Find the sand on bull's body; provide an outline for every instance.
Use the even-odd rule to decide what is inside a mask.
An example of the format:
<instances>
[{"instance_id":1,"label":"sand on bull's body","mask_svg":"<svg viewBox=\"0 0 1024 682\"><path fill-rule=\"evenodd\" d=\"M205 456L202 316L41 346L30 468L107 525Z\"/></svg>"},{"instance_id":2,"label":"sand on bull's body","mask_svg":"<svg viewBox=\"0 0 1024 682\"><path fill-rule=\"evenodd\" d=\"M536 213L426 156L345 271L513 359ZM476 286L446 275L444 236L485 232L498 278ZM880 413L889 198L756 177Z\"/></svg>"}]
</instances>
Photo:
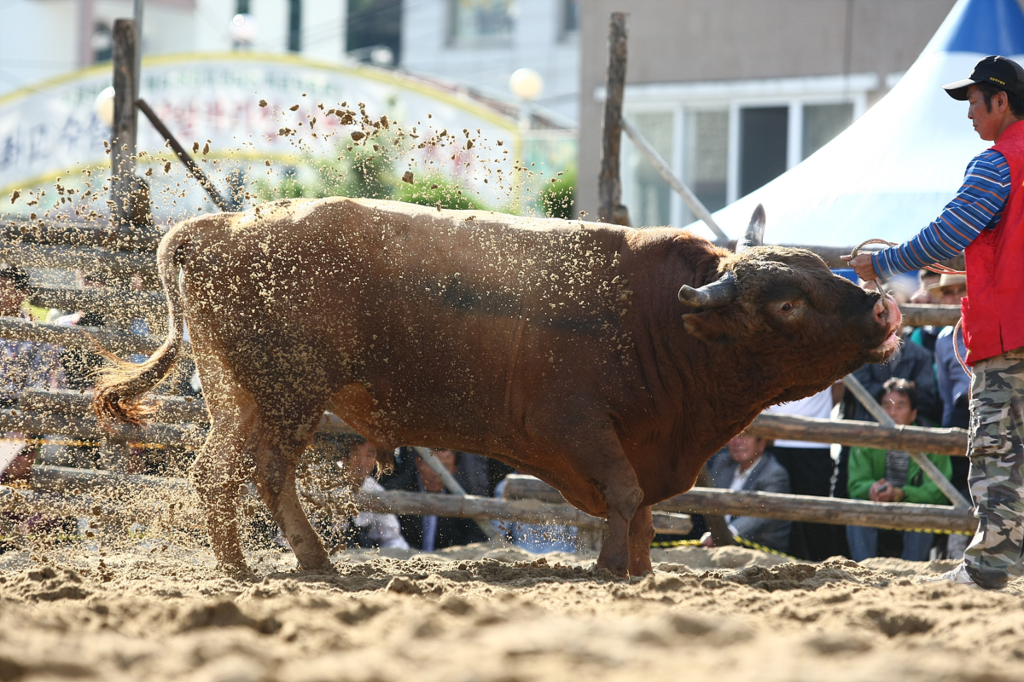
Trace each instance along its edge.
<instances>
[{"instance_id":1,"label":"sand on bull's body","mask_svg":"<svg viewBox=\"0 0 1024 682\"><path fill-rule=\"evenodd\" d=\"M335 680L704 680L1012 680L1024 677L1024 582L1014 582L1006 593L983 592L949 584L916 584L913 578L949 568L951 562L913 563L881 558L862 565L838 557L820 564L799 563L744 548L681 548L654 550L655 573L624 581L592 568L594 556L561 554L539 557L519 550L478 545L430 554L348 551L335 554L336 575L298 572L291 553L266 550L249 555L260 574L248 580L218 574L207 551L141 544L138 548L36 557L14 551L0 557L0 680L173 680L221 682L313 682Z\"/></svg>"}]
</instances>

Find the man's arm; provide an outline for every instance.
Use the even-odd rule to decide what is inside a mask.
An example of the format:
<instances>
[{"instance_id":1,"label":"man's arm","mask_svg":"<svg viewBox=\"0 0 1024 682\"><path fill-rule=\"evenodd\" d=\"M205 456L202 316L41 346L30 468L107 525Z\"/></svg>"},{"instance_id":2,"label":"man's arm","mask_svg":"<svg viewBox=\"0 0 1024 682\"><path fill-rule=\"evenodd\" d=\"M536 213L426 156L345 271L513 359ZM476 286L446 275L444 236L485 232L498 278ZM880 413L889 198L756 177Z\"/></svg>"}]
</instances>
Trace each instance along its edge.
<instances>
[{"instance_id":1,"label":"man's arm","mask_svg":"<svg viewBox=\"0 0 1024 682\"><path fill-rule=\"evenodd\" d=\"M937 219L906 243L871 254L860 254L854 259L845 258L861 279L868 281L879 277L889 277L955 257L965 249L983 230L999 222L1008 197L1011 180L1009 167L1001 153L990 149L976 156L967 168L964 182L954 198L944 209Z\"/></svg>"}]
</instances>

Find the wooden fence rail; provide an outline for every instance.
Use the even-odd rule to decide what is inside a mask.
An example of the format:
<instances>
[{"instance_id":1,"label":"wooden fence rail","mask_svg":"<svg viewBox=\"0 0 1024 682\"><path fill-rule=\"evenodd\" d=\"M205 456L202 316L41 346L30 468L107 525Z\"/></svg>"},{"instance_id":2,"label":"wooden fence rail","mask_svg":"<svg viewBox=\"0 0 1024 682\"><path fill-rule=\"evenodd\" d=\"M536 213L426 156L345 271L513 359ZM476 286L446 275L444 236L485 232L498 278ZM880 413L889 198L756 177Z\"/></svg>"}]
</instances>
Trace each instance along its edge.
<instances>
[{"instance_id":1,"label":"wooden fence rail","mask_svg":"<svg viewBox=\"0 0 1024 682\"><path fill-rule=\"evenodd\" d=\"M653 506L653 510L705 514L730 514L839 525L854 525L902 530L929 530L963 532L973 532L976 527L976 520L970 512L958 511L950 507L900 503L879 503L867 501L709 488L695 488ZM532 476L510 475L505 482L504 497L511 500L531 499L551 503L565 500L557 490Z\"/></svg>"},{"instance_id":2,"label":"wooden fence rail","mask_svg":"<svg viewBox=\"0 0 1024 682\"><path fill-rule=\"evenodd\" d=\"M68 390L47 390L32 389L24 392L19 399L17 406L19 411L30 412L57 413L67 416L85 419L94 419L95 415L92 407L93 393ZM153 399L154 413L149 417L152 423L194 423L201 426L208 426L208 416L204 400L167 395L155 395Z\"/></svg>"},{"instance_id":3,"label":"wooden fence rail","mask_svg":"<svg viewBox=\"0 0 1024 682\"><path fill-rule=\"evenodd\" d=\"M552 503L535 500L511 500L465 495L449 495L394 491L360 493L352 497L359 510L406 515L431 515L467 518L480 517L534 524L556 524L588 529L603 528L605 520L585 513L563 502ZM105 490L146 489L161 490L176 495L191 489L191 484L184 479L54 466L37 466L33 474L33 489L42 495L44 500L52 500L55 495L66 501L78 497L90 497ZM666 534L688 534L693 527L689 516L673 512L659 512L654 519L656 530Z\"/></svg>"},{"instance_id":4,"label":"wooden fence rail","mask_svg":"<svg viewBox=\"0 0 1024 682\"><path fill-rule=\"evenodd\" d=\"M39 267L110 274L156 273L156 261L152 254L130 251L115 251L94 247L66 247L35 244L18 244L0 243L0 260L25 267Z\"/></svg>"},{"instance_id":5,"label":"wooden fence rail","mask_svg":"<svg viewBox=\"0 0 1024 682\"><path fill-rule=\"evenodd\" d=\"M126 313L133 317L167 314L167 304L163 291L134 291L103 289L82 289L37 287L32 290L31 297L33 304L43 307L62 310L85 311L105 314Z\"/></svg>"},{"instance_id":6,"label":"wooden fence rail","mask_svg":"<svg viewBox=\"0 0 1024 682\"><path fill-rule=\"evenodd\" d=\"M66 347L79 347L96 350L96 341L106 349L120 353L138 353L150 355L162 344L163 340L150 336L138 336L122 332L112 332L98 327L64 326L50 323L30 322L16 318L0 317L0 338L51 344ZM186 352L191 353L190 343L182 342Z\"/></svg>"},{"instance_id":7,"label":"wooden fence rail","mask_svg":"<svg viewBox=\"0 0 1024 682\"><path fill-rule=\"evenodd\" d=\"M905 450L914 450L935 454L955 456L966 456L968 436L966 430L955 428L937 428L910 426L887 428L876 423L847 420L831 420L787 415L761 414L745 431L754 436L769 438L836 443L853 446Z\"/></svg>"},{"instance_id":8,"label":"wooden fence rail","mask_svg":"<svg viewBox=\"0 0 1024 682\"><path fill-rule=\"evenodd\" d=\"M206 436L206 429L195 427L186 427L173 424L153 424L143 427L137 427L125 424L113 424L107 429L102 428L96 420L70 416L57 412L29 412L18 410L0 410L0 431L24 433L33 436L58 436L87 441L120 440L132 442L195 449L202 444Z\"/></svg>"},{"instance_id":9,"label":"wooden fence rail","mask_svg":"<svg viewBox=\"0 0 1024 682\"><path fill-rule=\"evenodd\" d=\"M41 224L37 221L31 221L27 218L6 216L6 224L0 224L0 242L8 245L33 244L76 248L81 247L96 247L109 249L124 245L124 240L112 241L107 216L103 215L92 221L65 221L57 220ZM160 236L152 233L140 231L130 242L130 251L152 251L156 249Z\"/></svg>"}]
</instances>

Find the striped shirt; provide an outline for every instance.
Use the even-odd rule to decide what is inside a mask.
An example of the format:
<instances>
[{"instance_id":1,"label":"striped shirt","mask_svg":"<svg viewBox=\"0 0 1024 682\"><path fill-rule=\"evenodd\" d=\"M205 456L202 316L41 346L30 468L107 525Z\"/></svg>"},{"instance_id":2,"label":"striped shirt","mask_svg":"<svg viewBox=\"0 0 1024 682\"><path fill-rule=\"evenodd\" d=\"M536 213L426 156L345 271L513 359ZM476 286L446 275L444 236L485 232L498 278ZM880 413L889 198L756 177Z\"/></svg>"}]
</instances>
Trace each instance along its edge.
<instances>
[{"instance_id":1,"label":"striped shirt","mask_svg":"<svg viewBox=\"0 0 1024 682\"><path fill-rule=\"evenodd\" d=\"M906 243L877 252L871 258L876 273L885 277L921 268L957 256L985 229L995 227L1000 220L1010 193L1011 176L1008 164L1000 152L990 149L976 156L967 167L964 182L954 198L943 210L937 219Z\"/></svg>"}]
</instances>

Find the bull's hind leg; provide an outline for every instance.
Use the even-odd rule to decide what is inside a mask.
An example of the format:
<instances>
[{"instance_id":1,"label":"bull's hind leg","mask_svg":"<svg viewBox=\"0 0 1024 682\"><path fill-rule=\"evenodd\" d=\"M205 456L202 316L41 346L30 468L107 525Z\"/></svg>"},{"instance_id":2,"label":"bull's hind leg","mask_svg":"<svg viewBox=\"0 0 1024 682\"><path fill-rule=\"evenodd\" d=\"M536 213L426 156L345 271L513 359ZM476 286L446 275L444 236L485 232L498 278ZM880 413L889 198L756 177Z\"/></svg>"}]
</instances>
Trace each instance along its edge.
<instances>
[{"instance_id":1,"label":"bull's hind leg","mask_svg":"<svg viewBox=\"0 0 1024 682\"><path fill-rule=\"evenodd\" d=\"M655 533L653 523L651 506L641 506L635 513L630 522L628 542L629 546L629 575L634 576L639 576L652 570L650 550Z\"/></svg>"},{"instance_id":2,"label":"bull's hind leg","mask_svg":"<svg viewBox=\"0 0 1024 682\"><path fill-rule=\"evenodd\" d=\"M238 492L245 479L245 450L248 419L215 421L191 469L190 477L199 498L210 537L211 544L218 566L223 569L235 572L246 571L246 565L240 541L237 508Z\"/></svg>"},{"instance_id":3,"label":"bull's hind leg","mask_svg":"<svg viewBox=\"0 0 1024 682\"><path fill-rule=\"evenodd\" d=\"M254 480L275 521L290 544L300 566L303 570L334 570L329 557L319 537L314 530L300 504L296 488L296 467L321 416L317 415L308 428L301 428L297 431L290 428L264 427L260 440L260 444L254 456Z\"/></svg>"},{"instance_id":4,"label":"bull's hind leg","mask_svg":"<svg viewBox=\"0 0 1024 682\"><path fill-rule=\"evenodd\" d=\"M203 345L202 340L194 334L193 339L196 361L202 382L211 422L210 432L190 470L190 477L198 495L210 537L211 545L219 567L232 571L247 571L239 535L237 502L240 488L246 479L257 419L255 403L250 396L236 385L233 375L218 356Z\"/></svg>"}]
</instances>

